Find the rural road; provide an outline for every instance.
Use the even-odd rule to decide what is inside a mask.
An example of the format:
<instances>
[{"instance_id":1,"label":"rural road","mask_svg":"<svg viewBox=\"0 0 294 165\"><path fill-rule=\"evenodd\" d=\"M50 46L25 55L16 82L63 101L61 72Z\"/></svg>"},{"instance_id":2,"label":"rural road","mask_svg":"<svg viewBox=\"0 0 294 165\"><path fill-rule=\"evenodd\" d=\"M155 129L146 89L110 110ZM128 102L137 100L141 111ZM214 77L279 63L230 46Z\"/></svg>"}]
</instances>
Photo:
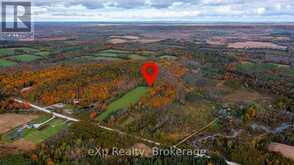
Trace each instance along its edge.
<instances>
[{"instance_id":1,"label":"rural road","mask_svg":"<svg viewBox=\"0 0 294 165\"><path fill-rule=\"evenodd\" d=\"M14 99L14 101L19 103L28 105L33 108L42 112L49 114L51 114L56 117L64 119L70 121L75 122L79 122L80 120L57 113L53 112L41 107L30 103L19 99ZM103 126L102 126L98 124L98 126L99 128L113 132L115 132L119 134L132 137L138 140L139 140L153 144L158 146L162 145L161 143L157 142L147 139L140 137L134 136L122 131L110 128Z\"/></svg>"},{"instance_id":2,"label":"rural road","mask_svg":"<svg viewBox=\"0 0 294 165\"><path fill-rule=\"evenodd\" d=\"M30 103L19 99L15 99L13 100L19 103L28 105L33 108L35 108L35 109L45 113L52 114L52 115L57 117L60 118L74 122L79 122L80 120L70 117L58 113L52 112L50 111L45 108L43 108L41 107ZM128 133L120 131L120 130L113 129L108 127L102 126L98 124L98 127L105 130L112 132L118 133L118 134L131 137L141 141L147 142L147 143L156 145L157 146L162 146L162 144L158 142L140 137L128 134ZM228 165L239 165L239 164L225 160ZM191 137L189 135L189 137L180 142L181 143L182 143ZM174 147L178 149L180 149L176 147L180 144L176 144L178 145L172 146ZM212 123L215 122L214 120ZM205 156L207 155L202 155Z\"/></svg>"}]
</instances>

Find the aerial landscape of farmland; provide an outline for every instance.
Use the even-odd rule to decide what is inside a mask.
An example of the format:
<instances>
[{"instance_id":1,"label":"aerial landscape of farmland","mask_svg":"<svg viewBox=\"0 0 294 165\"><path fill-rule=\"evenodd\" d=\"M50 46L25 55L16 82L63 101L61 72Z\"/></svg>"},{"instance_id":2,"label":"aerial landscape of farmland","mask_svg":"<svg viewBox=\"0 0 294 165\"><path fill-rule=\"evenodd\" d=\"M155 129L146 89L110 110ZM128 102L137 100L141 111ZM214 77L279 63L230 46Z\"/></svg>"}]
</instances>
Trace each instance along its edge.
<instances>
[{"instance_id":1,"label":"aerial landscape of farmland","mask_svg":"<svg viewBox=\"0 0 294 165\"><path fill-rule=\"evenodd\" d=\"M31 42L2 42L0 51L1 57L1 72L0 77L1 91L1 121L5 126L1 126L1 152L3 162L13 159L26 162L49 162L60 163L77 161L81 162L128 161L117 157L99 158L88 155L87 149L96 146L107 148L117 147L124 148L139 148L144 150L145 155L140 159L130 161L164 161L163 157L154 157L150 160L142 158L150 156L151 148L159 146L163 148L175 147L179 149L201 149L207 151L199 159L205 163L225 164L230 161L246 164L262 164L271 162L275 164L293 164L293 155L286 152L293 152L294 138L293 132L294 108L293 96L294 92L293 48L294 44L294 26L290 24L280 25L247 24L243 25L197 25L173 24L163 26L159 24L133 25L118 24L120 25L83 24L84 29L80 31L78 23L69 32L67 23L58 26L48 23L47 29L58 28L58 35L53 32L39 38L39 31L36 31L36 39ZM140 72L140 67L147 61L154 61L159 67L158 79L149 87ZM44 109L49 111L56 114L45 114ZM184 161L184 157L172 158ZM164 30L156 31L159 27ZM57 114L64 116L60 118Z\"/></svg>"},{"instance_id":2,"label":"aerial landscape of farmland","mask_svg":"<svg viewBox=\"0 0 294 165\"><path fill-rule=\"evenodd\" d=\"M36 0L35 4L29 8L36 20L33 24L33 38L22 39L23 34L9 36L3 29L5 20L1 20L2 28L0 32L0 165L75 165L120 164L169 165L173 164L226 165L294 165L294 3L287 0L265 0L265 2L224 0L220 1L201 0L196 2L192 1L129 1L125 0L72 2L72 0L48 2ZM8 14L2 11L2 19ZM6 3L1 3L3 10Z\"/></svg>"}]
</instances>

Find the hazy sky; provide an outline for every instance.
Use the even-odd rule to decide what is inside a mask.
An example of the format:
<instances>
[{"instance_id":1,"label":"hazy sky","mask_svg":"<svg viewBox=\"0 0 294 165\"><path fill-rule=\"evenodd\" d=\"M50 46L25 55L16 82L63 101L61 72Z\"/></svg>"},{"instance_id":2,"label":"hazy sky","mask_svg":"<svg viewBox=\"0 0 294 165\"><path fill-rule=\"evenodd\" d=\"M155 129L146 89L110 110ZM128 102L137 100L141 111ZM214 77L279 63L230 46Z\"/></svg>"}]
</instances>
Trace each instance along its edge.
<instances>
[{"instance_id":1,"label":"hazy sky","mask_svg":"<svg viewBox=\"0 0 294 165\"><path fill-rule=\"evenodd\" d=\"M70 21L217 21L221 22L226 21L281 21L294 22L294 0L33 0L33 9L34 19L37 21L61 21L65 20Z\"/></svg>"}]
</instances>

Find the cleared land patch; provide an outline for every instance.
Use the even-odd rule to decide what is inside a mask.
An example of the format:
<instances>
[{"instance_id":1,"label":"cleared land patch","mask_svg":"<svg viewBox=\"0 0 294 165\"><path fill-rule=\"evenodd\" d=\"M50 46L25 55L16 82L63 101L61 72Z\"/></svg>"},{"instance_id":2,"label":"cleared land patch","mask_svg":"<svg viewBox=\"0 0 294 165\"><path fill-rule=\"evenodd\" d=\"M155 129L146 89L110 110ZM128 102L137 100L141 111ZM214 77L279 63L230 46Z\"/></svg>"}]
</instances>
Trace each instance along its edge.
<instances>
[{"instance_id":1,"label":"cleared land patch","mask_svg":"<svg viewBox=\"0 0 294 165\"><path fill-rule=\"evenodd\" d=\"M16 61L23 62L29 62L39 59L40 59L42 58L34 55L19 55L11 58L15 59Z\"/></svg>"},{"instance_id":2,"label":"cleared land patch","mask_svg":"<svg viewBox=\"0 0 294 165\"><path fill-rule=\"evenodd\" d=\"M146 87L137 87L137 88L129 92L120 98L109 105L105 112L101 114L98 118L99 121L102 121L106 119L114 113L117 112L122 109L127 108L131 105L134 104L135 104L139 101L140 97L142 97L148 90L148 88Z\"/></svg>"},{"instance_id":3,"label":"cleared land patch","mask_svg":"<svg viewBox=\"0 0 294 165\"><path fill-rule=\"evenodd\" d=\"M0 134L7 132L12 129L19 126L27 123L39 117L36 115L29 115L11 114L1 114L0 117Z\"/></svg>"},{"instance_id":4,"label":"cleared land patch","mask_svg":"<svg viewBox=\"0 0 294 165\"><path fill-rule=\"evenodd\" d=\"M242 49L258 48L273 49L279 49L284 50L288 48L286 46L282 46L269 42L254 42L248 41L246 42L241 42L229 43L228 46L229 48Z\"/></svg>"},{"instance_id":5,"label":"cleared land patch","mask_svg":"<svg viewBox=\"0 0 294 165\"><path fill-rule=\"evenodd\" d=\"M22 141L26 143L35 144L37 144L55 135L64 129L68 126L67 122L61 119L56 118L43 125L39 128L35 128L31 127L33 123L34 124L44 123L46 121L51 118L49 115L42 115L39 117L37 117L25 123L25 122L14 127L13 128L15 129L8 129L12 131L6 133L6 134L2 135L2 141L4 141L11 144L17 144ZM26 128L21 126L25 124L27 124ZM21 116L23 120L23 118L25 117Z\"/></svg>"},{"instance_id":6,"label":"cleared land patch","mask_svg":"<svg viewBox=\"0 0 294 165\"><path fill-rule=\"evenodd\" d=\"M1 68L14 66L18 63L15 62L3 59L0 59L0 68L3 67Z\"/></svg>"},{"instance_id":7,"label":"cleared land patch","mask_svg":"<svg viewBox=\"0 0 294 165\"><path fill-rule=\"evenodd\" d=\"M265 97L258 93L254 91L242 90L235 90L234 93L229 94L224 97L224 102L233 103L237 103L246 102L248 103L260 100L270 100L270 97Z\"/></svg>"},{"instance_id":8,"label":"cleared land patch","mask_svg":"<svg viewBox=\"0 0 294 165\"><path fill-rule=\"evenodd\" d=\"M0 49L0 58L2 56L13 55L14 54L14 50L12 49L7 48L5 49Z\"/></svg>"},{"instance_id":9,"label":"cleared land patch","mask_svg":"<svg viewBox=\"0 0 294 165\"><path fill-rule=\"evenodd\" d=\"M60 119L55 119L47 124L44 128L38 129L30 129L25 131L24 139L28 141L30 141L34 143L35 144L37 144L49 138L50 137L55 135L64 129L66 126L67 125L65 121Z\"/></svg>"}]
</instances>

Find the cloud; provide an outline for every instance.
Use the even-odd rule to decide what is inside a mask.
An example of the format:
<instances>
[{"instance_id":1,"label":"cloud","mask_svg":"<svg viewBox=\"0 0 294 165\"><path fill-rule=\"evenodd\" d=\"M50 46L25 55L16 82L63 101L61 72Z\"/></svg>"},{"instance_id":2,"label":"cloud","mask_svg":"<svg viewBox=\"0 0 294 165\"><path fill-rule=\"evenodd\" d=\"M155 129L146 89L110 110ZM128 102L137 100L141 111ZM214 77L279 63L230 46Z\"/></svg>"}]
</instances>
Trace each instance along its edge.
<instances>
[{"instance_id":1,"label":"cloud","mask_svg":"<svg viewBox=\"0 0 294 165\"><path fill-rule=\"evenodd\" d=\"M269 20L273 18L279 17L283 20L294 21L294 0L262 0L264 1L256 0L49 0L33 0L34 7L33 8L33 12L37 19L45 18L52 19L56 18L57 19L70 19L78 17L81 19L87 19L108 20L110 21L115 19L120 20L168 20L166 21L175 20L194 20L203 19L222 20L229 19L233 20L245 18L251 19Z\"/></svg>"}]
</instances>

